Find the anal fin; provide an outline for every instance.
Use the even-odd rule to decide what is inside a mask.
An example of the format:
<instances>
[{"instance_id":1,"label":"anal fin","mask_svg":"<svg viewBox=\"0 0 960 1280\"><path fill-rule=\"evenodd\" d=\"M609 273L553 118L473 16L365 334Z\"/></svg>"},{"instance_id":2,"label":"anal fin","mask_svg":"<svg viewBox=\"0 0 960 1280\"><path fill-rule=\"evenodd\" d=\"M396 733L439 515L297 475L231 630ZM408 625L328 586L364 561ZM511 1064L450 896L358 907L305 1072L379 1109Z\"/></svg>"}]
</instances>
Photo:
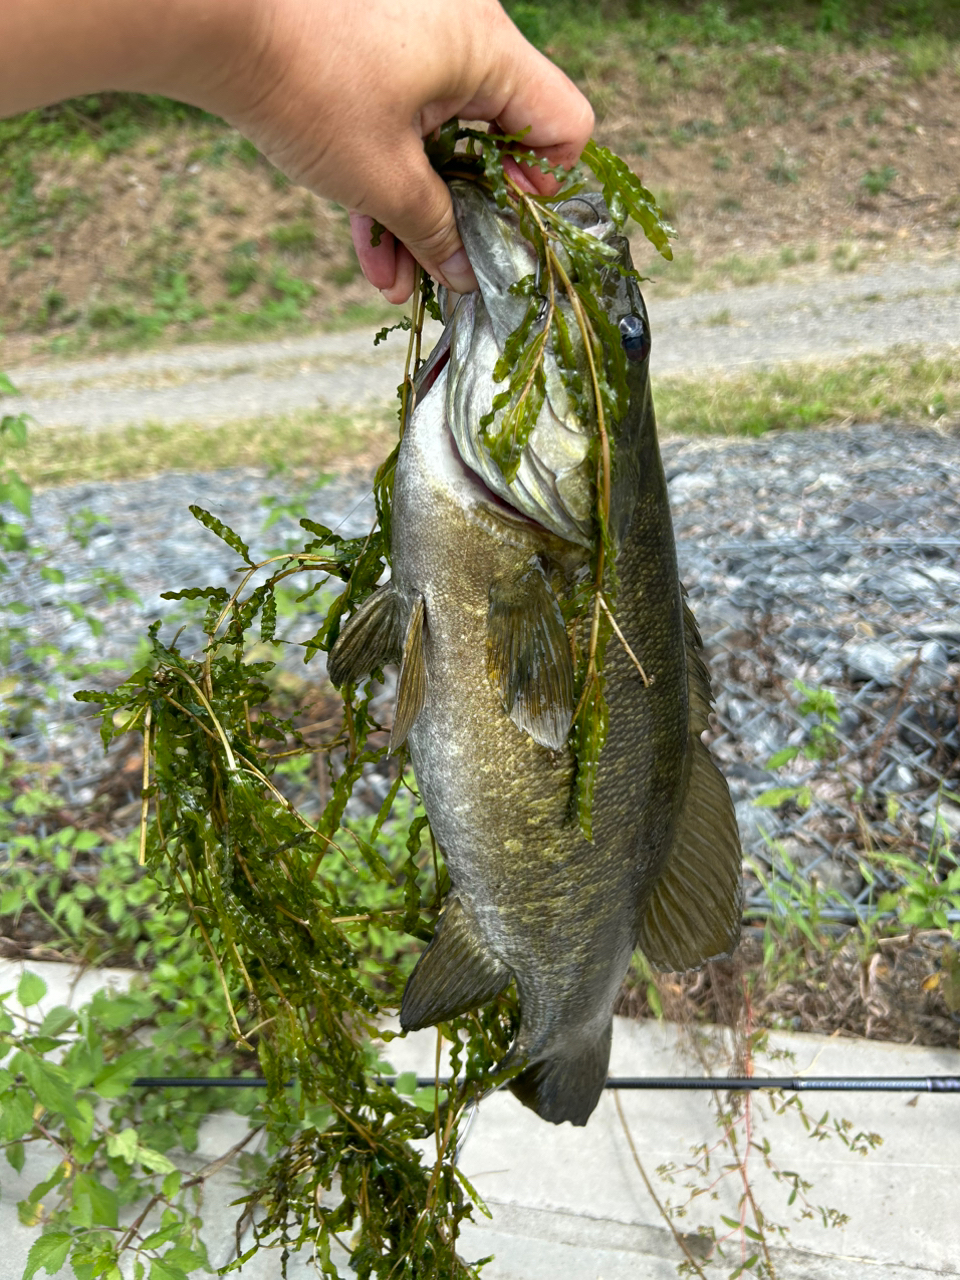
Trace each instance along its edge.
<instances>
[{"instance_id":1,"label":"anal fin","mask_svg":"<svg viewBox=\"0 0 960 1280\"><path fill-rule=\"evenodd\" d=\"M676 825L673 843L664 869L639 924L639 946L653 966L664 971L684 971L731 954L739 941L742 905L742 853L732 800L727 784L698 735L690 735L691 762L685 801Z\"/></svg>"},{"instance_id":2,"label":"anal fin","mask_svg":"<svg viewBox=\"0 0 960 1280\"><path fill-rule=\"evenodd\" d=\"M574 708L574 673L569 641L557 599L538 562L534 561L516 572L493 581L489 595L487 653L488 676L498 691L510 719L539 744L555 750L562 748L568 736Z\"/></svg>"},{"instance_id":3,"label":"anal fin","mask_svg":"<svg viewBox=\"0 0 960 1280\"><path fill-rule=\"evenodd\" d=\"M403 635L403 602L391 582L373 591L346 622L328 656L328 673L333 684L338 687L357 682L375 669L388 663L398 663L401 658Z\"/></svg>"},{"instance_id":4,"label":"anal fin","mask_svg":"<svg viewBox=\"0 0 960 1280\"><path fill-rule=\"evenodd\" d=\"M491 953L480 936L478 928L458 898L452 898L446 905L440 917L434 937L422 955L406 985L400 1012L400 1021L404 1030L414 1030L441 1022L488 1002L507 986L511 978L511 971Z\"/></svg>"}]
</instances>

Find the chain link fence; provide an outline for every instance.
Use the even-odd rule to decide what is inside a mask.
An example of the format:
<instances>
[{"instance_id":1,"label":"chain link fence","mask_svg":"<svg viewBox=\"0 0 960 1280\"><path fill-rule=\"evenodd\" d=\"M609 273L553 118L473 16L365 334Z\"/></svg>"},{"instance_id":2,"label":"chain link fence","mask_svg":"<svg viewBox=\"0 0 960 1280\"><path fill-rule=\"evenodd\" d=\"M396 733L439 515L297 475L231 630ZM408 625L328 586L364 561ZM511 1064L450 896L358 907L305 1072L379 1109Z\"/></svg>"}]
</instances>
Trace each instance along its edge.
<instances>
[{"instance_id":1,"label":"chain link fence","mask_svg":"<svg viewBox=\"0 0 960 1280\"><path fill-rule=\"evenodd\" d=\"M860 863L873 850L900 852L920 861L939 858L960 836L960 450L955 437L865 428L718 446L689 444L666 450L683 576L704 635L716 697L714 749L733 790L746 856L746 914L765 915L774 905L756 869L770 882L802 875L830 892L823 916L851 923L867 909L871 892L896 887L896 876L880 866L872 891ZM803 687L829 690L836 702L835 747L824 759L807 759L801 749L816 739L817 714L802 712ZM768 768L770 759L792 747L801 753L779 769ZM781 787L780 805L756 807L755 800Z\"/></svg>"}]
</instances>

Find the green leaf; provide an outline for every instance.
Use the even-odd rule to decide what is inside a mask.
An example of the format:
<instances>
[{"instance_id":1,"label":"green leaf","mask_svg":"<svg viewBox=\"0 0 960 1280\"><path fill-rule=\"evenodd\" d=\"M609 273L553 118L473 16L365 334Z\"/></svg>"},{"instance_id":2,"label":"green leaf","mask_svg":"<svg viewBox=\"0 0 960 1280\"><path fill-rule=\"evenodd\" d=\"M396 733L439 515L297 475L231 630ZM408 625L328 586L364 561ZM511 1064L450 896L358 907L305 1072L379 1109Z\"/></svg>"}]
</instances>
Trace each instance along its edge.
<instances>
[{"instance_id":1,"label":"green leaf","mask_svg":"<svg viewBox=\"0 0 960 1280\"><path fill-rule=\"evenodd\" d=\"M104 1185L98 1176L80 1172L74 1180L73 1191L74 1202L78 1202L83 1196L89 1201L90 1221L86 1225L96 1224L114 1228L118 1226L119 1198L116 1191Z\"/></svg>"},{"instance_id":2,"label":"green leaf","mask_svg":"<svg viewBox=\"0 0 960 1280\"><path fill-rule=\"evenodd\" d=\"M131 1128L126 1128L119 1133L107 1135L107 1152L110 1157L121 1159L131 1165L135 1162L138 1148L137 1135L135 1130Z\"/></svg>"},{"instance_id":3,"label":"green leaf","mask_svg":"<svg viewBox=\"0 0 960 1280\"><path fill-rule=\"evenodd\" d=\"M102 1098L119 1098L128 1092L134 1078L139 1074L145 1058L149 1056L149 1050L134 1050L107 1064L96 1074L92 1086Z\"/></svg>"},{"instance_id":4,"label":"green leaf","mask_svg":"<svg viewBox=\"0 0 960 1280\"><path fill-rule=\"evenodd\" d=\"M40 1028L40 1034L45 1036L58 1037L76 1021L77 1014L66 1006L55 1006L45 1017Z\"/></svg>"},{"instance_id":5,"label":"green leaf","mask_svg":"<svg viewBox=\"0 0 960 1280\"><path fill-rule=\"evenodd\" d=\"M167 1156L148 1147L138 1145L136 1155L137 1159L143 1168L153 1172L168 1174L176 1172L176 1168L171 1160Z\"/></svg>"},{"instance_id":6,"label":"green leaf","mask_svg":"<svg viewBox=\"0 0 960 1280\"><path fill-rule=\"evenodd\" d=\"M164 1220L166 1225L146 1237L141 1243L142 1249L157 1249L162 1245L180 1239L183 1233L183 1223L170 1213L164 1213Z\"/></svg>"},{"instance_id":7,"label":"green leaf","mask_svg":"<svg viewBox=\"0 0 960 1280\"><path fill-rule=\"evenodd\" d=\"M85 1118L79 1109L75 1083L64 1068L23 1051L16 1060L24 1076L43 1106L48 1110L63 1117L71 1127L74 1122L82 1129Z\"/></svg>"},{"instance_id":8,"label":"green leaf","mask_svg":"<svg viewBox=\"0 0 960 1280\"><path fill-rule=\"evenodd\" d=\"M800 789L794 785L793 787L784 787L772 788L762 793L754 799L754 806L761 808L776 808L785 803L796 798Z\"/></svg>"},{"instance_id":9,"label":"green leaf","mask_svg":"<svg viewBox=\"0 0 960 1280\"><path fill-rule=\"evenodd\" d=\"M411 1071L402 1073L396 1077L394 1088L397 1093L403 1096L411 1096L415 1091L417 1087L417 1074Z\"/></svg>"},{"instance_id":10,"label":"green leaf","mask_svg":"<svg viewBox=\"0 0 960 1280\"><path fill-rule=\"evenodd\" d=\"M5 373L0 372L0 395L15 396L21 394L16 387Z\"/></svg>"},{"instance_id":11,"label":"green leaf","mask_svg":"<svg viewBox=\"0 0 960 1280\"><path fill-rule=\"evenodd\" d=\"M73 1238L69 1232L51 1232L36 1239L29 1251L26 1268L23 1275L23 1280L30 1280L41 1268L49 1274L55 1274L66 1262Z\"/></svg>"},{"instance_id":12,"label":"green leaf","mask_svg":"<svg viewBox=\"0 0 960 1280\"><path fill-rule=\"evenodd\" d=\"M7 502L23 515L30 516L32 491L17 473L8 470L5 476L0 482L0 503Z\"/></svg>"},{"instance_id":13,"label":"green leaf","mask_svg":"<svg viewBox=\"0 0 960 1280\"><path fill-rule=\"evenodd\" d=\"M27 1008L37 1004L47 994L47 986L44 980L38 975L29 971L24 971L17 988L17 998L23 1007Z\"/></svg>"},{"instance_id":14,"label":"green leaf","mask_svg":"<svg viewBox=\"0 0 960 1280\"><path fill-rule=\"evenodd\" d=\"M181 1268L188 1273L198 1269L207 1269L207 1260L203 1254L184 1245L180 1244L175 1246L164 1254L162 1259L165 1265Z\"/></svg>"},{"instance_id":15,"label":"green leaf","mask_svg":"<svg viewBox=\"0 0 960 1280\"><path fill-rule=\"evenodd\" d=\"M151 1267L148 1280L187 1280L187 1273L180 1268L166 1261L162 1258L154 1258L151 1262Z\"/></svg>"},{"instance_id":16,"label":"green leaf","mask_svg":"<svg viewBox=\"0 0 960 1280\"><path fill-rule=\"evenodd\" d=\"M22 446L26 444L28 415L24 414L9 416L3 416L0 420L0 433L7 433L16 446Z\"/></svg>"},{"instance_id":17,"label":"green leaf","mask_svg":"<svg viewBox=\"0 0 960 1280\"><path fill-rule=\"evenodd\" d=\"M198 521L216 535L242 557L248 565L253 565L247 545L236 533L216 517L198 505L192 503L188 508Z\"/></svg>"},{"instance_id":18,"label":"green leaf","mask_svg":"<svg viewBox=\"0 0 960 1280\"><path fill-rule=\"evenodd\" d=\"M14 1091L12 1098L9 1093L4 1096L3 1106L0 1110L0 1135L7 1141L16 1141L32 1131L34 1122L34 1098L27 1088L19 1088Z\"/></svg>"},{"instance_id":19,"label":"green leaf","mask_svg":"<svg viewBox=\"0 0 960 1280\"><path fill-rule=\"evenodd\" d=\"M21 1172L23 1168L25 1156L25 1148L23 1142L19 1141L10 1143L6 1147L6 1157L9 1163L17 1173Z\"/></svg>"}]
</instances>

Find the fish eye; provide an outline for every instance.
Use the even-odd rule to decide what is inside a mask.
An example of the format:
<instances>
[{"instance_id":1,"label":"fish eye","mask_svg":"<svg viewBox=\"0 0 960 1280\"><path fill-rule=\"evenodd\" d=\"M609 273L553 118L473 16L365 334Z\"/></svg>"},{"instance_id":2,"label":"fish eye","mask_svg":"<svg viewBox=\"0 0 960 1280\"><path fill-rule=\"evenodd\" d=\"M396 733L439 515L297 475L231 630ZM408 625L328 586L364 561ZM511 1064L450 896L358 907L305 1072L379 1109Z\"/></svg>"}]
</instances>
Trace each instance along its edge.
<instances>
[{"instance_id":1,"label":"fish eye","mask_svg":"<svg viewBox=\"0 0 960 1280\"><path fill-rule=\"evenodd\" d=\"M622 347L629 361L633 363L641 363L648 358L651 348L651 340L647 326L643 318L634 314L630 314L620 319L619 326Z\"/></svg>"}]
</instances>

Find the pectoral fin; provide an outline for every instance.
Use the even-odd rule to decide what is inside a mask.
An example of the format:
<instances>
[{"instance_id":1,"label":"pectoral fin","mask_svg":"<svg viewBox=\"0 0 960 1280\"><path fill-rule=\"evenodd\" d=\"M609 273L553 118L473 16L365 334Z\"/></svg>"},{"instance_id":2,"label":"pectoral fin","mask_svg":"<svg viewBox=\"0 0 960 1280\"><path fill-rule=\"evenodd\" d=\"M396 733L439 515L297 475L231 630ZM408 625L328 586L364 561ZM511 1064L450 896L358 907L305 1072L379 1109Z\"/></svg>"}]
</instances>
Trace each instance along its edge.
<instances>
[{"instance_id":1,"label":"pectoral fin","mask_svg":"<svg viewBox=\"0 0 960 1280\"><path fill-rule=\"evenodd\" d=\"M684 806L679 817L669 857L639 926L639 945L652 965L664 971L685 971L730 954L739 941L742 904L741 848L732 801L726 782L699 737L692 737L689 781Z\"/></svg>"},{"instance_id":2,"label":"pectoral fin","mask_svg":"<svg viewBox=\"0 0 960 1280\"><path fill-rule=\"evenodd\" d=\"M426 697L426 674L423 647L424 598L418 595L411 611L404 642L397 691L397 702L390 744L390 753L396 751L403 743L423 707Z\"/></svg>"},{"instance_id":3,"label":"pectoral fin","mask_svg":"<svg viewBox=\"0 0 960 1280\"><path fill-rule=\"evenodd\" d=\"M569 642L559 604L539 564L533 563L515 574L495 580L490 589L487 640L487 665L489 678L498 691L510 719L538 743L555 750L563 747L569 732L574 706L574 674Z\"/></svg>"},{"instance_id":4,"label":"pectoral fin","mask_svg":"<svg viewBox=\"0 0 960 1280\"><path fill-rule=\"evenodd\" d=\"M374 591L348 620L331 650L328 659L328 673L333 684L338 687L348 683L353 684L384 664L400 662L402 653L404 605L391 582Z\"/></svg>"},{"instance_id":5,"label":"pectoral fin","mask_svg":"<svg viewBox=\"0 0 960 1280\"><path fill-rule=\"evenodd\" d=\"M512 973L486 947L473 920L457 898L452 898L442 911L434 937L420 959L406 986L400 1012L400 1021L404 1030L414 1030L441 1022L488 1002L508 985Z\"/></svg>"}]
</instances>

